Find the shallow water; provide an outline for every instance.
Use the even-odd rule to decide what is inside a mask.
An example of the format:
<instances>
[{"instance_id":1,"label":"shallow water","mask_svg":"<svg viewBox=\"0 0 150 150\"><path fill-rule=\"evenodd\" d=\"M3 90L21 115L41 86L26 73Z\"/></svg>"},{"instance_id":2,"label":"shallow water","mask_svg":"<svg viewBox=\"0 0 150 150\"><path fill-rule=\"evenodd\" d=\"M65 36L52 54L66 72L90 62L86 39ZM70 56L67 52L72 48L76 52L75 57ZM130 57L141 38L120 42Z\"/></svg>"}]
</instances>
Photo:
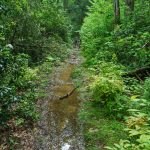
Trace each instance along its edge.
<instances>
[{"instance_id":1,"label":"shallow water","mask_svg":"<svg viewBox=\"0 0 150 150\"><path fill-rule=\"evenodd\" d=\"M35 147L36 150L84 150L84 145L83 138L81 130L81 126L78 119L78 113L80 106L80 100L78 96L78 93L75 89L74 91L71 95L63 99L58 99L61 97L71 92L74 88L74 86L72 82L71 75L73 71L76 66L76 59L73 54L73 58L70 60L70 64L69 62L65 63L62 67L59 67L54 70L53 77L51 77L51 85L52 86L47 89L47 93L49 96L44 101L40 100L39 105L39 110L41 114L41 118L38 124L38 126L37 130L35 134L36 138Z\"/></svg>"},{"instance_id":2,"label":"shallow water","mask_svg":"<svg viewBox=\"0 0 150 150\"><path fill-rule=\"evenodd\" d=\"M64 99L60 100L58 98L63 96L65 95L74 89L74 87L71 80L71 74L75 66L72 64L66 64L65 69L64 67L62 71L59 75L58 78L61 82L60 81L61 84L56 86L54 89L53 94L54 95L53 99L49 101L49 113L48 124L51 135L52 142L51 145L51 149L60 150L68 150L72 149L77 150L82 150L83 148L83 144L82 140L83 140L80 134L80 126L78 123L78 111L80 102L77 91L74 91L71 95Z\"/></svg>"}]
</instances>

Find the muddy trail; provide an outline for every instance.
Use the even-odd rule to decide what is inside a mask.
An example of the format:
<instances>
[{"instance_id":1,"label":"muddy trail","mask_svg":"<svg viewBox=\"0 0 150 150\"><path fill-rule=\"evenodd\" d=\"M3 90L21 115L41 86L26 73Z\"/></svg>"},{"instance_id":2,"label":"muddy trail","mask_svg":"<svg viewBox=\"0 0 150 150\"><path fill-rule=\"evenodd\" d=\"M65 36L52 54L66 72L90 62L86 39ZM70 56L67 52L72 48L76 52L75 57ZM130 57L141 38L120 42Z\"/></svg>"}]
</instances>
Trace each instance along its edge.
<instances>
[{"instance_id":1,"label":"muddy trail","mask_svg":"<svg viewBox=\"0 0 150 150\"><path fill-rule=\"evenodd\" d=\"M60 66L54 69L51 76L49 86L46 90L48 97L39 101L38 103L39 109L41 116L39 120L35 134L35 140L34 149L39 150L84 150L84 146L83 137L81 131L81 126L78 119L78 113L80 105L80 100L77 92L74 87L71 77L71 75L76 66L80 63L80 59L78 57L78 53L79 53L78 49L75 49L70 56L70 58L64 63ZM71 95L65 97L69 92L70 94Z\"/></svg>"}]
</instances>

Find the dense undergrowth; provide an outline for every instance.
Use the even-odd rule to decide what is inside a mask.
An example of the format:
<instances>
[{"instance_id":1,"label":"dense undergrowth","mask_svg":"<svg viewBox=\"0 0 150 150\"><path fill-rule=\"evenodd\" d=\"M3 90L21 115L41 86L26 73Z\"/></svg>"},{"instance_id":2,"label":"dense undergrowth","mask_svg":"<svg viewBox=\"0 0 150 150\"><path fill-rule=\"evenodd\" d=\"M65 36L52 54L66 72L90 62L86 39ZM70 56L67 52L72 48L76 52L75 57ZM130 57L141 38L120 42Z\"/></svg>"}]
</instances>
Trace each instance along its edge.
<instances>
[{"instance_id":1,"label":"dense undergrowth","mask_svg":"<svg viewBox=\"0 0 150 150\"><path fill-rule=\"evenodd\" d=\"M48 83L48 76L51 71L52 67L65 59L69 51L69 45L71 41L70 36L71 30L71 26L70 21L67 15L63 9L62 2L58 3L57 2L43 1L39 1L35 0L31 1L26 0L16 1L8 1L2 0L0 3L0 70L0 149L14 149L16 144L19 143L20 136L20 132L33 127L35 122L38 118L39 114L37 112L36 107L36 103L37 99L41 98L45 94L43 89Z\"/></svg>"},{"instance_id":2,"label":"dense undergrowth","mask_svg":"<svg viewBox=\"0 0 150 150\"><path fill-rule=\"evenodd\" d=\"M121 13L121 23L116 25L114 21L113 6L112 1L94 0L89 10L88 15L85 19L80 32L82 44L81 44L83 56L86 58L81 70L85 72L78 75L83 75L85 85L80 88L85 90L83 90L85 101L80 116L85 126L84 135L85 133L86 148L90 150L106 149L117 150L149 150L150 146L150 101L149 93L150 91L150 77L143 78L137 74L131 78L128 76L123 76L129 71L143 67L148 67L150 64L150 53L149 49L150 27L149 11L150 5L149 1L144 1L144 5L140 0L135 2L134 11L129 9L125 4L124 1L120 1Z\"/></svg>"}]
</instances>

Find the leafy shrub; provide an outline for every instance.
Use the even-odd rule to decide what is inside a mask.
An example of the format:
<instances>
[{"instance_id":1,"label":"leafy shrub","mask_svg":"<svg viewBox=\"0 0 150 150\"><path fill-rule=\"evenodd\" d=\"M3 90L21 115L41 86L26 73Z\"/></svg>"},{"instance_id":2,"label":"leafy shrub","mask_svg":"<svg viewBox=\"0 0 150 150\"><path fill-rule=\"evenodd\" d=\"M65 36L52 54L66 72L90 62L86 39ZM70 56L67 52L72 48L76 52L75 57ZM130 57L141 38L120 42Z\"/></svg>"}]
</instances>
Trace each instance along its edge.
<instances>
[{"instance_id":1,"label":"leafy shrub","mask_svg":"<svg viewBox=\"0 0 150 150\"><path fill-rule=\"evenodd\" d=\"M111 116L119 117L117 118L122 118L126 111L127 106L128 107L127 103L128 99L126 95L125 97L124 91L125 93L125 86L122 79L121 78L121 70L118 70L118 66L115 65L111 63L99 62L102 65L97 64L95 70L93 67L92 72L96 72L95 73L92 77L91 82L89 85L89 88L92 94L93 101L99 104L103 108L105 108L106 113L110 115L110 114L114 114ZM91 70L90 68L89 70Z\"/></svg>"},{"instance_id":2,"label":"leafy shrub","mask_svg":"<svg viewBox=\"0 0 150 150\"><path fill-rule=\"evenodd\" d=\"M128 131L129 137L129 139L127 140L120 140L119 144L114 144L114 147L106 147L107 149L114 150L121 150L119 149L126 150L149 150L150 144L150 132L149 123L150 119L146 114L142 113L139 113L133 116L130 116L128 120L127 119L128 127L127 129L126 127L126 131Z\"/></svg>"},{"instance_id":3,"label":"leafy shrub","mask_svg":"<svg viewBox=\"0 0 150 150\"><path fill-rule=\"evenodd\" d=\"M109 40L106 38L110 36L110 32L113 26L112 27L113 17L113 12L111 3L107 2L109 1L99 0L95 0L92 2L92 6L89 9L88 17L85 18L84 23L82 27L80 32L82 43L83 53L86 57L90 58L94 57L96 53L100 51L104 51L102 44L107 41Z\"/></svg>"},{"instance_id":4,"label":"leafy shrub","mask_svg":"<svg viewBox=\"0 0 150 150\"><path fill-rule=\"evenodd\" d=\"M149 37L149 33L147 32L139 32L135 33L130 31L131 32L126 33L128 29L127 28L129 27L121 25L121 27L116 29L113 34L113 39L111 42L113 46L113 51L116 55L118 62L122 63L124 65L134 67L136 68L138 65L138 67L147 65L149 62L150 55L149 53L143 45L148 41ZM135 28L132 26L131 24L131 28ZM108 48L111 49L111 47Z\"/></svg>"},{"instance_id":5,"label":"leafy shrub","mask_svg":"<svg viewBox=\"0 0 150 150\"><path fill-rule=\"evenodd\" d=\"M150 130L149 123L150 125L149 108L150 104L149 100L142 99L132 98L131 103L131 109L128 110L130 114L130 116L126 118L126 123L127 127L124 129L127 131L128 135L128 139L126 140L120 140L119 144L114 144L114 147L106 147L107 149L114 150L121 150L119 149L128 150L149 150L150 144Z\"/></svg>"},{"instance_id":6,"label":"leafy shrub","mask_svg":"<svg viewBox=\"0 0 150 150\"><path fill-rule=\"evenodd\" d=\"M12 119L20 117L28 121L27 118L34 119L36 118L35 108L35 104L34 103L35 97L34 90L35 86L34 82L36 78L36 72L28 67L28 56L24 54L20 54L15 56L13 55L11 50L10 49L5 47L5 48L1 49L0 52L0 71L1 69L0 78L0 121L1 119L0 125L4 128L9 126L8 121Z\"/></svg>"},{"instance_id":7,"label":"leafy shrub","mask_svg":"<svg viewBox=\"0 0 150 150\"><path fill-rule=\"evenodd\" d=\"M143 97L148 100L150 100L150 78L149 78L145 80L144 87L144 93Z\"/></svg>"}]
</instances>

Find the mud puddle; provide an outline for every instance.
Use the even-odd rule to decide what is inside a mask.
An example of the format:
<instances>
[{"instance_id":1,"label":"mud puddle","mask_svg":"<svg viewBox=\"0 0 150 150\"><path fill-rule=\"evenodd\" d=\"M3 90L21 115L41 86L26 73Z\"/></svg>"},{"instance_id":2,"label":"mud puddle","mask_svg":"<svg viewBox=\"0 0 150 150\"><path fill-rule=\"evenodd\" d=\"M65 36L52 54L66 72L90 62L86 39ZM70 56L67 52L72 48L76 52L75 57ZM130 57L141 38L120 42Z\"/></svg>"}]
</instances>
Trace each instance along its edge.
<instances>
[{"instance_id":1,"label":"mud puddle","mask_svg":"<svg viewBox=\"0 0 150 150\"><path fill-rule=\"evenodd\" d=\"M41 110L40 110L42 114L40 120L38 124L39 128L36 133L36 140L37 138L35 145L36 145L35 149L40 150L84 150L83 137L81 131L81 126L78 119L78 113L80 105L80 99L78 98L78 94L76 90L73 91L71 95L67 96L66 98L60 99L58 98L62 97L74 89L74 87L71 79L71 75L75 67L76 67L75 59L74 57L70 60L71 61L64 64L63 67L57 68L53 76L53 87L51 87L48 91L47 89L47 94L49 91L50 95L45 101L40 101Z\"/></svg>"}]
</instances>

